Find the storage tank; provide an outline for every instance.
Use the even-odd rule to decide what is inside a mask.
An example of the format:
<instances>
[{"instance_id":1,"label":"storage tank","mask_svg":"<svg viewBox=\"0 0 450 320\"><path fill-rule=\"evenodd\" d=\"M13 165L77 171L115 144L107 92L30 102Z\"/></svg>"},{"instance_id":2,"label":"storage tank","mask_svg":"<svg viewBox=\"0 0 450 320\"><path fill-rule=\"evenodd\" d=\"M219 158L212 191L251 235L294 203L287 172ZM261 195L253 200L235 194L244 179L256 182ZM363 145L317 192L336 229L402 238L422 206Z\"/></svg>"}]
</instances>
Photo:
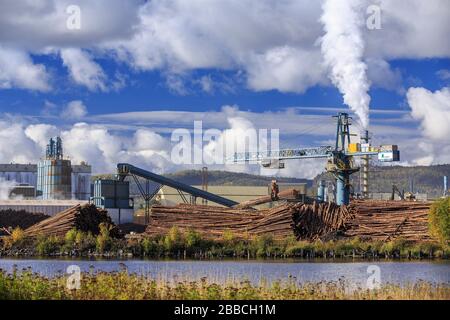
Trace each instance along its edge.
<instances>
[{"instance_id":1,"label":"storage tank","mask_svg":"<svg viewBox=\"0 0 450 320\"><path fill-rule=\"evenodd\" d=\"M71 177L72 173L71 162L70 160L63 159L62 146L62 140L57 136L56 138L52 138L47 146L46 159L39 161L37 168L38 172L37 185L37 194L44 200L63 200L72 198L72 186Z\"/></svg>"}]
</instances>

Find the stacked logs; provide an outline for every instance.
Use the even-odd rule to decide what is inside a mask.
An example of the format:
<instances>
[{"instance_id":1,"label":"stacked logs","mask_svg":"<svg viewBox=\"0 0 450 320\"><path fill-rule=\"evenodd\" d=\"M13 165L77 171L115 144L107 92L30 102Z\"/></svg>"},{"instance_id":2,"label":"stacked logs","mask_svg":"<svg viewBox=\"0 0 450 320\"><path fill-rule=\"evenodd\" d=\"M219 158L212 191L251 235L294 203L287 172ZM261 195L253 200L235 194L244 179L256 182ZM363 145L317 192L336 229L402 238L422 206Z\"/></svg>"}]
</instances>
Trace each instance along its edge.
<instances>
[{"instance_id":1,"label":"stacked logs","mask_svg":"<svg viewBox=\"0 0 450 320\"><path fill-rule=\"evenodd\" d=\"M342 229L346 222L354 218L354 213L350 211L344 206L339 206L334 203L329 202L319 203L315 202L312 204L297 204L292 208L293 232L298 240L303 239L313 240L321 238Z\"/></svg>"},{"instance_id":2,"label":"stacked logs","mask_svg":"<svg viewBox=\"0 0 450 320\"><path fill-rule=\"evenodd\" d=\"M95 235L100 232L99 225L104 222L113 228L110 231L110 235L114 237L119 236L119 232L110 218L107 214L107 211L98 209L92 204L87 204L82 206L78 205L63 211L36 224L26 229L24 232L26 236L34 237L40 235L48 236L52 235L59 236L63 236L70 230L75 228L75 229L86 232L90 232Z\"/></svg>"},{"instance_id":3,"label":"stacked logs","mask_svg":"<svg viewBox=\"0 0 450 320\"><path fill-rule=\"evenodd\" d=\"M346 222L345 227L345 235L351 237L360 237L361 239L386 241L400 238L413 241L419 241L430 240L428 229L428 214L431 204L430 202L396 201L376 201L367 200L363 201L354 201L348 206L348 210L356 217Z\"/></svg>"},{"instance_id":4,"label":"stacked logs","mask_svg":"<svg viewBox=\"0 0 450 320\"><path fill-rule=\"evenodd\" d=\"M228 208L208 206L180 204L174 207L156 206L152 207L151 221L145 232L150 235L166 235L174 225L181 231L194 230L208 238L217 238L222 236L224 232L231 231L236 237L246 238L268 234L279 240L293 235L299 240L333 239L343 237L358 237L364 240L378 240L387 241L400 238L413 241L430 239L428 231L428 212L431 204L427 202L385 201L377 201L365 200L363 201L354 201L348 206L339 206L333 203L288 203L269 209L255 210L251 208Z\"/></svg>"},{"instance_id":5,"label":"stacked logs","mask_svg":"<svg viewBox=\"0 0 450 320\"><path fill-rule=\"evenodd\" d=\"M153 236L167 234L172 227L177 227L180 231L185 232L189 230L193 230L199 233L206 238L220 238L227 231L232 232L236 237L241 238L265 234L270 234L275 238L280 238L292 233L290 225L292 221L290 210L290 205L284 205L269 209L260 210L228 208L214 206L179 204L173 207L161 206L153 206L151 210L150 223L146 229L146 233Z\"/></svg>"},{"instance_id":6,"label":"stacked logs","mask_svg":"<svg viewBox=\"0 0 450 320\"><path fill-rule=\"evenodd\" d=\"M1 236L3 227L7 231L18 227L22 229L25 229L49 217L49 216L42 213L33 213L22 210L17 210L4 210L0 211L0 234Z\"/></svg>"},{"instance_id":7,"label":"stacked logs","mask_svg":"<svg viewBox=\"0 0 450 320\"><path fill-rule=\"evenodd\" d=\"M288 203L273 208L260 210L229 208L211 206L180 204L174 207L158 206L153 206L151 210L150 223L146 230L147 235L158 236L167 234L172 227L176 227L182 232L193 230L208 238L219 238L227 231L232 232L237 238L245 238L264 235L270 235L275 239L282 239L294 235L299 239L315 239L341 228L346 220L352 216L346 209L331 203L298 204Z\"/></svg>"}]
</instances>

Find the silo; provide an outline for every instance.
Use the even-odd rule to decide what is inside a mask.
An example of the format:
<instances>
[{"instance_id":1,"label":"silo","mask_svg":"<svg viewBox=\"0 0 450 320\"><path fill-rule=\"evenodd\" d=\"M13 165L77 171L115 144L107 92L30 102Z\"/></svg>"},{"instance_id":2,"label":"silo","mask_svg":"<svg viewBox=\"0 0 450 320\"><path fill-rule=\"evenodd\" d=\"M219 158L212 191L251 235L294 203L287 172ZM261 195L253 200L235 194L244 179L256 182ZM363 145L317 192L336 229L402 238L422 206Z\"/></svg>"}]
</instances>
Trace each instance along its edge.
<instances>
[{"instance_id":1,"label":"silo","mask_svg":"<svg viewBox=\"0 0 450 320\"><path fill-rule=\"evenodd\" d=\"M62 146L61 138L57 137L56 138L52 138L47 146L46 159L42 160L38 163L38 172L37 191L43 200L58 200L71 199L72 196L71 191L71 176L72 174L71 161L63 159Z\"/></svg>"}]
</instances>

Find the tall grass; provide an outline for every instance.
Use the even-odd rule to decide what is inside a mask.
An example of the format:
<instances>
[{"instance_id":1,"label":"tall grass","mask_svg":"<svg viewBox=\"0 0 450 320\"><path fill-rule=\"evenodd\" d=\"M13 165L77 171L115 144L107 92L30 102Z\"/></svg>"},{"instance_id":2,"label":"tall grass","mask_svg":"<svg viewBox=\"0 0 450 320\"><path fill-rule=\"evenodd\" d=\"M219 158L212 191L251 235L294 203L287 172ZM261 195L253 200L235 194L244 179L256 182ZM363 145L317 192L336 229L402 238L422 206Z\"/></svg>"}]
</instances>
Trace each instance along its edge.
<instances>
[{"instance_id":1,"label":"tall grass","mask_svg":"<svg viewBox=\"0 0 450 320\"><path fill-rule=\"evenodd\" d=\"M271 300L326 299L423 299L450 299L450 286L443 284L433 284L425 282L420 282L403 286L391 284L387 284L378 289L370 290L363 288L351 288L345 281L310 283L299 284L293 277L285 281L277 281L269 283L263 281L259 284L255 285L248 281L230 281L224 284L212 282L205 278L198 281L181 280L176 282L164 280L159 280L144 276L129 274L125 271L113 273L83 273L81 277L81 287L77 290L69 290L66 286L67 278L63 276L48 278L33 274L31 270L18 273L7 274L0 270L0 299L76 299L85 300L100 299L104 300L115 299L123 300L132 299L138 300L147 299L155 300L164 299L174 300L203 299L236 300L235 299L251 300L256 299Z\"/></svg>"},{"instance_id":2,"label":"tall grass","mask_svg":"<svg viewBox=\"0 0 450 320\"><path fill-rule=\"evenodd\" d=\"M297 241L293 236L280 240L275 240L269 235L245 239L239 238L231 232L225 232L221 238L213 240L202 237L199 233L192 230L181 232L176 228L172 228L166 236L123 239L115 239L110 236L107 226L101 226L99 235L95 236L91 234L71 229L63 238L52 237L23 238L19 229L14 236L6 237L0 255L17 254L45 256L60 255L78 256L101 255L113 256L120 255L155 258L172 258L181 259L185 258L204 259L239 258L245 259L266 258L274 259L287 258L304 258L308 259L321 258L335 259L342 258L363 258L367 259L390 258L407 258L411 259L434 258L442 258L446 259L450 257L450 247L448 243L438 242L411 242L400 239L385 242L381 241L362 241L358 238L354 238L331 241Z\"/></svg>"}]
</instances>

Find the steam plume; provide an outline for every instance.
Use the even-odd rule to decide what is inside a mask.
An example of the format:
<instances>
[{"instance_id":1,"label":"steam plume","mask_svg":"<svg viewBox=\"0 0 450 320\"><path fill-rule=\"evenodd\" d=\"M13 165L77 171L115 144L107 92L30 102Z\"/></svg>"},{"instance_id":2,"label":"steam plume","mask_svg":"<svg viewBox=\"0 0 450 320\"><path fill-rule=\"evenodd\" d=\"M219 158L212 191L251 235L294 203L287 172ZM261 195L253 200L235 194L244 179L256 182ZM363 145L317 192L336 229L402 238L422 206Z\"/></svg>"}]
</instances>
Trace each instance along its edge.
<instances>
[{"instance_id":1,"label":"steam plume","mask_svg":"<svg viewBox=\"0 0 450 320\"><path fill-rule=\"evenodd\" d=\"M343 95L344 102L358 117L363 128L366 129L369 123L369 111L370 97L367 92L370 86L366 73L367 66L362 60L364 49L364 42L362 38L361 27L363 23L363 15L359 15L358 10L362 3L362 0L326 0L323 6L323 13L320 20L324 27L325 34L322 38L321 44L321 48L325 63L330 70L329 76L333 83Z\"/></svg>"}]
</instances>

